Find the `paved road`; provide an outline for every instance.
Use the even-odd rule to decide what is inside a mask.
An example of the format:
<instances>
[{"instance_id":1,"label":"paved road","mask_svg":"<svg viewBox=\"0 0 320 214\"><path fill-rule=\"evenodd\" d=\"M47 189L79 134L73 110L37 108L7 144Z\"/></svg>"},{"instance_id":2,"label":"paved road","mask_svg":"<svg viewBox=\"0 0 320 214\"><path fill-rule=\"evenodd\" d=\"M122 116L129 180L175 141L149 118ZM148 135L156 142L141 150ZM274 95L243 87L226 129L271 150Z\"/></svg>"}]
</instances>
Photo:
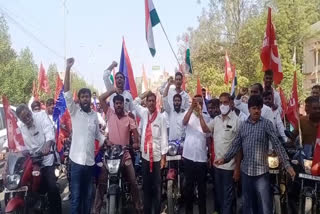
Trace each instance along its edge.
<instances>
[{"instance_id":1,"label":"paved road","mask_svg":"<svg viewBox=\"0 0 320 214\"><path fill-rule=\"evenodd\" d=\"M213 214L213 208L214 204L213 204L212 185L210 184L208 185L207 194L207 214ZM65 176L63 174L62 176L58 181L60 188L61 194L61 198L64 198L68 193L68 189L67 180ZM69 214L70 212L70 201L64 201L62 202L63 214ZM4 210L4 204L3 199L4 195L2 192L0 195L1 205L1 206ZM194 208L194 214L196 214L198 213L197 206L195 203ZM186 213L182 209L180 213ZM105 213L105 211L103 209L101 213Z\"/></svg>"}]
</instances>

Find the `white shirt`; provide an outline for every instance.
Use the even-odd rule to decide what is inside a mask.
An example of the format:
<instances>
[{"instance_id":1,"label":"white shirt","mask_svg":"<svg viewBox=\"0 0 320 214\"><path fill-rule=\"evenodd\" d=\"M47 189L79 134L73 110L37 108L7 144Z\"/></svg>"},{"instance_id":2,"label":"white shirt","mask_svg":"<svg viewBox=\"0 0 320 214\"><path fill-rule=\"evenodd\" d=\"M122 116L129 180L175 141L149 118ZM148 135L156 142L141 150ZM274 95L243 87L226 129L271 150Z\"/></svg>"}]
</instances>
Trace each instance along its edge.
<instances>
[{"instance_id":1,"label":"white shirt","mask_svg":"<svg viewBox=\"0 0 320 214\"><path fill-rule=\"evenodd\" d=\"M151 123L152 135L153 161L156 162L161 160L161 155L165 155L167 153L168 149L168 143L167 128L166 121L162 114L158 112L158 114L155 120ZM141 106L141 100L138 96L133 102L134 108L137 114L140 118L141 130L142 134L141 135L141 150L142 156L145 160L149 161L149 146L147 149L147 153L144 152L144 148L146 129L148 121L149 115L151 119L151 115L149 113L148 109Z\"/></svg>"},{"instance_id":2,"label":"white shirt","mask_svg":"<svg viewBox=\"0 0 320 214\"><path fill-rule=\"evenodd\" d=\"M102 127L106 126L106 121L104 120L102 115L100 114L102 113L97 112L97 115L99 123Z\"/></svg>"},{"instance_id":3,"label":"white shirt","mask_svg":"<svg viewBox=\"0 0 320 214\"><path fill-rule=\"evenodd\" d=\"M222 115L218 115L212 120L208 126L212 130L214 142L215 160L225 157L224 156L232 145L232 142L236 136L238 132L240 124L241 123L239 118L238 117L235 112L231 111L226 117L223 121ZM235 166L235 161L233 158L231 161L225 164L219 166L215 166L215 167L226 170L234 170Z\"/></svg>"},{"instance_id":4,"label":"white shirt","mask_svg":"<svg viewBox=\"0 0 320 214\"><path fill-rule=\"evenodd\" d=\"M273 123L273 124L275 128L275 123L273 113L271 108L265 105L264 104L261 110L261 116L269 120ZM248 107L248 104L241 101L242 100L234 99L235 107L245 114L247 117L247 119L250 115Z\"/></svg>"},{"instance_id":5,"label":"white shirt","mask_svg":"<svg viewBox=\"0 0 320 214\"><path fill-rule=\"evenodd\" d=\"M28 129L28 128L24 123L20 122L18 124L22 134L25 146L29 152L33 154L42 150L44 145L49 141L55 141L55 136L54 127L48 116L45 112L35 112L37 113L32 113L33 122L33 126L32 127ZM42 164L45 166L52 166L54 162L54 153L43 157L44 158Z\"/></svg>"},{"instance_id":6,"label":"white shirt","mask_svg":"<svg viewBox=\"0 0 320 214\"><path fill-rule=\"evenodd\" d=\"M133 103L132 105L133 100L132 96L130 92L126 90L124 90L121 95L124 97L124 110L127 112L133 112L134 110ZM106 70L104 72L103 78L105 85L105 86L107 90L108 91L112 90L114 87L110 80L111 72L112 71ZM109 98L110 107L113 109L114 109L114 105L113 100L114 96L118 95L115 93L113 93Z\"/></svg>"},{"instance_id":7,"label":"white shirt","mask_svg":"<svg viewBox=\"0 0 320 214\"><path fill-rule=\"evenodd\" d=\"M274 104L276 104L278 108L279 113L281 114L282 112L282 104L280 96L280 93L273 88L273 92Z\"/></svg>"},{"instance_id":8,"label":"white shirt","mask_svg":"<svg viewBox=\"0 0 320 214\"><path fill-rule=\"evenodd\" d=\"M283 123L281 119L281 115L279 109L275 109L277 110L273 111L274 118L276 127L276 129L278 132L278 133L282 138L284 142L287 142L287 138L284 132L285 128Z\"/></svg>"},{"instance_id":9,"label":"white shirt","mask_svg":"<svg viewBox=\"0 0 320 214\"><path fill-rule=\"evenodd\" d=\"M188 123L186 126L186 131L185 129L186 135L183 151L183 157L193 161L196 162L207 162L207 147L206 140L207 134L203 132L201 127L199 118L193 113L192 114ZM207 124L209 123L210 119L209 115L203 114L204 119ZM185 114L187 113L186 111Z\"/></svg>"},{"instance_id":10,"label":"white shirt","mask_svg":"<svg viewBox=\"0 0 320 214\"><path fill-rule=\"evenodd\" d=\"M246 115L242 112L240 110L240 112L239 116L238 116L241 123L247 120L248 119L247 115Z\"/></svg>"},{"instance_id":11,"label":"white shirt","mask_svg":"<svg viewBox=\"0 0 320 214\"><path fill-rule=\"evenodd\" d=\"M190 105L189 95L188 95L186 91L182 90L180 93L180 94L182 98L181 109L184 109L186 111L189 109ZM173 105L173 98L176 93L177 95L177 92L175 88L170 88L168 92L168 100L169 104L172 109L174 108Z\"/></svg>"},{"instance_id":12,"label":"white shirt","mask_svg":"<svg viewBox=\"0 0 320 214\"><path fill-rule=\"evenodd\" d=\"M174 108L171 108L168 102L168 97L163 97L163 102L166 113L167 112L169 119L168 118L169 124L169 141L174 140L179 140L183 137L185 136L185 128L183 124L183 119L185 115L185 112L182 108L179 113L174 110Z\"/></svg>"},{"instance_id":13,"label":"white shirt","mask_svg":"<svg viewBox=\"0 0 320 214\"><path fill-rule=\"evenodd\" d=\"M70 151L70 159L77 164L82 165L93 166L95 163L94 157L95 143L94 145L95 139L99 140L100 146L104 143L105 137L100 133L99 128L99 123L97 113L93 111L87 113L82 110L79 105L75 104L73 100L72 95L70 91L64 93L65 98L69 112L70 112L72 124L72 141Z\"/></svg>"}]
</instances>

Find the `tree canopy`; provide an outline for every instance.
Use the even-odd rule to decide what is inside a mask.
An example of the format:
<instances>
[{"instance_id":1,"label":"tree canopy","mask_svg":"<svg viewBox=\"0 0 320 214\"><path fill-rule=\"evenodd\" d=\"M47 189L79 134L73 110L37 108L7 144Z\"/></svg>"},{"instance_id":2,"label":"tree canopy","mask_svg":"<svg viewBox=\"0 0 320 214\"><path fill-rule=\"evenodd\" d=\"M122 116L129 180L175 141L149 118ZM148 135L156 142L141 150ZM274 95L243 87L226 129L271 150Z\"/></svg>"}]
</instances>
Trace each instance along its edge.
<instances>
[{"instance_id":1,"label":"tree canopy","mask_svg":"<svg viewBox=\"0 0 320 214\"><path fill-rule=\"evenodd\" d=\"M33 81L38 81L38 77L39 67L34 61L32 53L28 47L24 48L18 53L12 48L11 43L8 26L5 19L2 17L0 17L0 85L0 95L6 95L10 101L11 105L17 105L21 103L27 103L32 95ZM56 78L58 74L58 70L56 64L53 63L46 69L49 82L50 90L49 94L40 93L40 100L46 100L49 98L54 98L55 89L56 83ZM71 77L72 85L72 90L77 91L81 88L86 87L95 90L92 86L87 84L85 80L75 73L73 72Z\"/></svg>"},{"instance_id":2,"label":"tree canopy","mask_svg":"<svg viewBox=\"0 0 320 214\"><path fill-rule=\"evenodd\" d=\"M287 96L290 96L294 70L298 72L299 92L300 98L305 95L302 89L302 76L301 72L303 61L303 39L310 35L309 26L320 20L320 0L255 0L211 0L199 18L199 26L194 29L190 29L178 38L180 46L180 55L182 58L184 51L184 39L188 34L189 40L194 74L189 77L187 86L189 91L195 91L196 83L196 77L199 76L202 86L207 88L212 94L217 95L225 91L230 91L231 83L228 86L223 83L224 77L224 60L225 52L228 52L231 63L236 67L238 79L238 87L246 87L255 82L262 82L263 77L262 66L260 59L260 51L265 31L267 18L267 7L272 7L272 21L276 29L277 44L279 49L284 77L280 86L283 88ZM293 62L293 56L296 48L296 66Z\"/></svg>"}]
</instances>

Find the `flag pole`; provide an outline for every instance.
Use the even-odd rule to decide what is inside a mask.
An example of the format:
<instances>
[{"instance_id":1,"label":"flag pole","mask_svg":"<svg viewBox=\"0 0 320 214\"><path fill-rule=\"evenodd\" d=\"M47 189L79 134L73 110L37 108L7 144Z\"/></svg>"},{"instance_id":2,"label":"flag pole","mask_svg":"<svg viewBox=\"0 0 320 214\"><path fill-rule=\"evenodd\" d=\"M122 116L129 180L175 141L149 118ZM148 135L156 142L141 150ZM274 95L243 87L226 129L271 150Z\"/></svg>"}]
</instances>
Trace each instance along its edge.
<instances>
[{"instance_id":1,"label":"flag pole","mask_svg":"<svg viewBox=\"0 0 320 214\"><path fill-rule=\"evenodd\" d=\"M159 22L162 29L168 42L172 52L174 56L177 61L178 65L180 65L178 58L175 52L174 51L172 46L170 42L166 32L163 26L161 21Z\"/></svg>"},{"instance_id":2,"label":"flag pole","mask_svg":"<svg viewBox=\"0 0 320 214\"><path fill-rule=\"evenodd\" d=\"M298 121L299 133L299 137L300 145L302 148L302 134L300 120L299 115L298 117Z\"/></svg>"}]
</instances>

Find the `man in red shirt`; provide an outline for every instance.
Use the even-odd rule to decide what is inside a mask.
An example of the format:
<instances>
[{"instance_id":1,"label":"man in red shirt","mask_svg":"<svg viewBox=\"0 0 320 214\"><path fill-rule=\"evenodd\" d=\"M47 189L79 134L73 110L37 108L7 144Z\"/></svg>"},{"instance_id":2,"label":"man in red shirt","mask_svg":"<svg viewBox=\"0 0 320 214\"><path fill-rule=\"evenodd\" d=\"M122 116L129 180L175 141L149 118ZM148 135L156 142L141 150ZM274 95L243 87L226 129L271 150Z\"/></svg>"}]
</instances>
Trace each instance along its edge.
<instances>
[{"instance_id":1,"label":"man in red shirt","mask_svg":"<svg viewBox=\"0 0 320 214\"><path fill-rule=\"evenodd\" d=\"M108 144L119 145L125 146L129 144L130 132L132 132L134 137L134 142L133 146L135 150L139 148L138 140L139 136L136 123L124 110L124 97L118 93L121 93L116 87L114 89L104 93L99 98L101 107L105 113L108 120L108 135L109 137ZM136 180L134 168L130 154L128 152L124 155L123 166L124 174L131 186L131 190L132 198L134 202L137 213L142 213L142 204L138 188L137 180ZM107 171L104 166L98 179L98 186L95 199L94 205L94 209L95 213L100 213L104 195L106 191L106 185L102 184L107 182ZM114 93L118 94L113 97L114 110L107 105L106 99Z\"/></svg>"}]
</instances>

